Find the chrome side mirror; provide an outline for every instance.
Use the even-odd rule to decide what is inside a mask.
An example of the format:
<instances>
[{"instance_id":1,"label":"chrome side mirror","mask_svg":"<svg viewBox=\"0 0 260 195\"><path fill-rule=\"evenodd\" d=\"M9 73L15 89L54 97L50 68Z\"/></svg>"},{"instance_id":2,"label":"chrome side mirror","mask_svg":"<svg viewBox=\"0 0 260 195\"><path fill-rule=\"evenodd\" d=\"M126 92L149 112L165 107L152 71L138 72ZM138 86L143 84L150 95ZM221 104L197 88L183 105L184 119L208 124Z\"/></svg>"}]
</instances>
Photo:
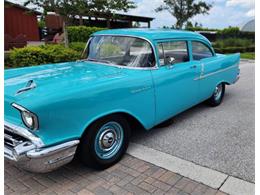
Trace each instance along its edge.
<instances>
[{"instance_id":1,"label":"chrome side mirror","mask_svg":"<svg viewBox=\"0 0 260 195\"><path fill-rule=\"evenodd\" d=\"M171 64L170 65L174 64L175 60L175 58L170 56L167 56L166 58L167 64Z\"/></svg>"}]
</instances>

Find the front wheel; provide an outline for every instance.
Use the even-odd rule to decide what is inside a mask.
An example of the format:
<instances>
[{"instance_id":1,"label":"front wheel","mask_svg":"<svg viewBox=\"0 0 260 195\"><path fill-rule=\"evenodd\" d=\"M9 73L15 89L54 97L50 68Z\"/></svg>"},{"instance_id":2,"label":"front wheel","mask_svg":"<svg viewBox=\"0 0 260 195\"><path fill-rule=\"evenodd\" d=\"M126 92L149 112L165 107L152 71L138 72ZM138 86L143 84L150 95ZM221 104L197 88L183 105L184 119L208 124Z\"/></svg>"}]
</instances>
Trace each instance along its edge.
<instances>
[{"instance_id":1,"label":"front wheel","mask_svg":"<svg viewBox=\"0 0 260 195\"><path fill-rule=\"evenodd\" d=\"M93 123L86 131L83 135L81 141L79 148L79 156L82 162L89 166L94 168L103 169L111 166L116 163L121 159L125 152L129 144L130 130L129 126L126 120L122 116L118 115L112 115L114 116L109 116L101 119Z\"/></svg>"},{"instance_id":2,"label":"front wheel","mask_svg":"<svg viewBox=\"0 0 260 195\"><path fill-rule=\"evenodd\" d=\"M223 83L219 83L221 84L217 85L211 97L207 100L208 104L214 107L220 105L223 99L225 92L225 84Z\"/></svg>"}]
</instances>

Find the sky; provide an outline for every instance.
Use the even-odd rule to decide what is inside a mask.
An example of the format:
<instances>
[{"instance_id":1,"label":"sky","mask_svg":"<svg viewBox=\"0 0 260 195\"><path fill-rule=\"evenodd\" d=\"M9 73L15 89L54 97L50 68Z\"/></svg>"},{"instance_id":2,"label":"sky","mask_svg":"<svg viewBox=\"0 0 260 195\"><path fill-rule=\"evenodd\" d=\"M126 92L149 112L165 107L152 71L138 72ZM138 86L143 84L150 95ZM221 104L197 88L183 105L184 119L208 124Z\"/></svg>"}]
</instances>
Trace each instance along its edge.
<instances>
[{"instance_id":1,"label":"sky","mask_svg":"<svg viewBox=\"0 0 260 195\"><path fill-rule=\"evenodd\" d=\"M204 1L213 5L208 15L198 15L191 19L192 23L198 22L200 24L204 27L222 29L229 26L241 26L250 20L254 18L255 12L255 0L204 0ZM163 4L163 0L132 0L137 4L137 8L128 11L127 14L131 14L133 15L153 17L155 19L151 23L151 28L156 28L166 26L171 26L175 24L176 20L169 12L165 11L157 13L158 12L153 11L158 7ZM10 1L23 4L24 0L10 0Z\"/></svg>"},{"instance_id":2,"label":"sky","mask_svg":"<svg viewBox=\"0 0 260 195\"><path fill-rule=\"evenodd\" d=\"M255 13L255 4L254 0L203 0L208 3L212 3L213 5L210 11L209 10L209 15L198 15L191 19L193 23L197 22L202 24L203 27L213 28L217 28L222 29L229 26L240 26L248 21L254 17ZM153 22L151 23L151 27L155 28L165 26L172 26L176 21L175 19L169 12L165 11L157 13L153 10L163 4L163 0L133 0L137 3L137 8L129 11L128 13L131 14L143 16L147 16L155 18Z\"/></svg>"}]
</instances>

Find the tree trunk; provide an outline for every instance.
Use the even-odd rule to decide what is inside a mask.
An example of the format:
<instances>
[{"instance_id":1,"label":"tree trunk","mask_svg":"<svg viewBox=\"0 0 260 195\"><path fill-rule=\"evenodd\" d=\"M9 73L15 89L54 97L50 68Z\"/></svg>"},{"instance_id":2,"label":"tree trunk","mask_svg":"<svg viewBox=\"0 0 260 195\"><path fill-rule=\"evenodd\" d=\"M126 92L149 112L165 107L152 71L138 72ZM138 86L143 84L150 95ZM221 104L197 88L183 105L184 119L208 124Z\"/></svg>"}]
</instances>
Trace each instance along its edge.
<instances>
[{"instance_id":1,"label":"tree trunk","mask_svg":"<svg viewBox=\"0 0 260 195\"><path fill-rule=\"evenodd\" d=\"M111 19L107 18L107 28L111 28L111 25L110 20Z\"/></svg>"},{"instance_id":2,"label":"tree trunk","mask_svg":"<svg viewBox=\"0 0 260 195\"><path fill-rule=\"evenodd\" d=\"M66 23L64 19L63 23L63 27L64 37L65 47L68 48L69 46L68 33L67 32Z\"/></svg>"},{"instance_id":3,"label":"tree trunk","mask_svg":"<svg viewBox=\"0 0 260 195\"><path fill-rule=\"evenodd\" d=\"M83 24L83 19L81 15L79 17L79 25L82 26Z\"/></svg>"}]
</instances>

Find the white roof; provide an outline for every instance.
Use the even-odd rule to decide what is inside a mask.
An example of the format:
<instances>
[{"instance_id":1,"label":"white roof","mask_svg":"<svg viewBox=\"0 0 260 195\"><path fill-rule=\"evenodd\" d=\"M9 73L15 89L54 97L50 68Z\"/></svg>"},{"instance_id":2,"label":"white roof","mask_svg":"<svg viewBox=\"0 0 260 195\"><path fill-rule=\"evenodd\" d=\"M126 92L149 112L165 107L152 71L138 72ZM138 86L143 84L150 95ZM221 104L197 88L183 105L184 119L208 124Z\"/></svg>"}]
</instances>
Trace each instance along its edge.
<instances>
[{"instance_id":1,"label":"white roof","mask_svg":"<svg viewBox=\"0 0 260 195\"><path fill-rule=\"evenodd\" d=\"M255 19L253 19L249 21L244 24L240 27L240 30L246 32L255 32Z\"/></svg>"}]
</instances>

